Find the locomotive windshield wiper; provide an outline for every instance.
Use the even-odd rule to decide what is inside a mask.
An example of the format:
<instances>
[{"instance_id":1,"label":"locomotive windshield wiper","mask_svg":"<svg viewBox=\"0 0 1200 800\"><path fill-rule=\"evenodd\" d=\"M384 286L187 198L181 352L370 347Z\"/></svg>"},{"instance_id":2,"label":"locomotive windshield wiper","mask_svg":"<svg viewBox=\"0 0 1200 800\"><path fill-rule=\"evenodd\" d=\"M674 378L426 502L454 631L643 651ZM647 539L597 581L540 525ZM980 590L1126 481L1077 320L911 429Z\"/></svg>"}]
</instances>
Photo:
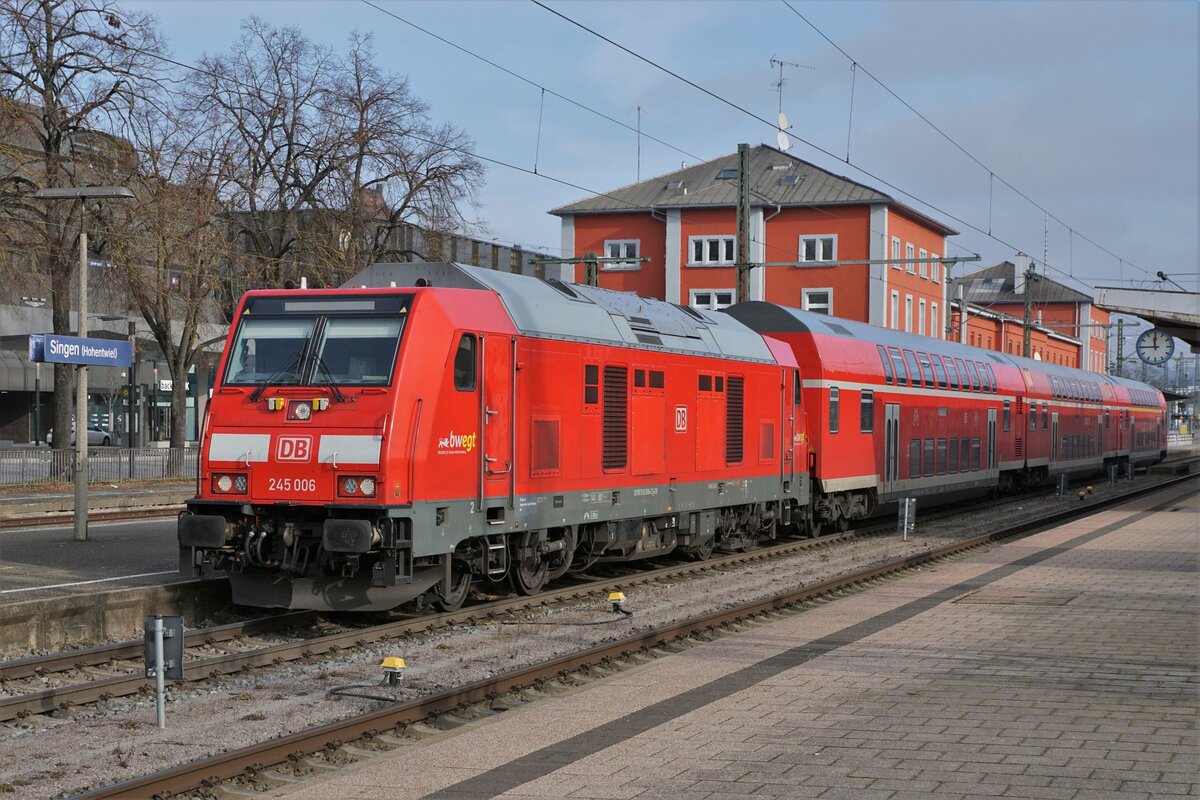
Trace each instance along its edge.
<instances>
[{"instance_id":1,"label":"locomotive windshield wiper","mask_svg":"<svg viewBox=\"0 0 1200 800\"><path fill-rule=\"evenodd\" d=\"M325 382L338 402L346 402L346 398L340 389L337 385L333 375L321 356L318 353L315 357L315 362Z\"/></svg>"},{"instance_id":2,"label":"locomotive windshield wiper","mask_svg":"<svg viewBox=\"0 0 1200 800\"><path fill-rule=\"evenodd\" d=\"M268 387L284 374L294 371L300 360L304 347L296 351L286 364L274 372L269 377L259 384L255 390L250 396L251 402L257 402Z\"/></svg>"}]
</instances>

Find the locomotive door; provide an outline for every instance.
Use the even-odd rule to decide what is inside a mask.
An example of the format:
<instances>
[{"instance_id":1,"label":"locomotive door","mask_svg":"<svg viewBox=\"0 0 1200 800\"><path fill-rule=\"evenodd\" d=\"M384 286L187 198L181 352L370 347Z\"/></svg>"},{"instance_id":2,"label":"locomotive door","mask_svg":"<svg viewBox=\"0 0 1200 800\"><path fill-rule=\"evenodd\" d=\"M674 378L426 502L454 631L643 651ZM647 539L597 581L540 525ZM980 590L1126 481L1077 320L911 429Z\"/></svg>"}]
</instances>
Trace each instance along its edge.
<instances>
[{"instance_id":1,"label":"locomotive door","mask_svg":"<svg viewBox=\"0 0 1200 800\"><path fill-rule=\"evenodd\" d=\"M890 403L885 405L884 437L884 470L883 493L889 496L895 489L895 483L899 478L898 471L899 449L899 425L900 405Z\"/></svg>"},{"instance_id":2,"label":"locomotive door","mask_svg":"<svg viewBox=\"0 0 1200 800\"><path fill-rule=\"evenodd\" d=\"M1058 412L1052 412L1051 419L1051 462L1054 463L1059 460L1059 416Z\"/></svg>"},{"instance_id":3,"label":"locomotive door","mask_svg":"<svg viewBox=\"0 0 1200 800\"><path fill-rule=\"evenodd\" d=\"M482 338L482 385L480 394L482 435L481 462L484 502L486 506L486 496L503 490L510 509L513 505L514 477L513 461L514 447L515 372L514 365L515 337L484 334ZM488 512L489 521L501 522L504 515Z\"/></svg>"},{"instance_id":4,"label":"locomotive door","mask_svg":"<svg viewBox=\"0 0 1200 800\"><path fill-rule=\"evenodd\" d=\"M987 434L987 445L988 449L987 464L987 470L995 469L997 464L996 452L997 436L997 410L991 407L988 411Z\"/></svg>"}]
</instances>

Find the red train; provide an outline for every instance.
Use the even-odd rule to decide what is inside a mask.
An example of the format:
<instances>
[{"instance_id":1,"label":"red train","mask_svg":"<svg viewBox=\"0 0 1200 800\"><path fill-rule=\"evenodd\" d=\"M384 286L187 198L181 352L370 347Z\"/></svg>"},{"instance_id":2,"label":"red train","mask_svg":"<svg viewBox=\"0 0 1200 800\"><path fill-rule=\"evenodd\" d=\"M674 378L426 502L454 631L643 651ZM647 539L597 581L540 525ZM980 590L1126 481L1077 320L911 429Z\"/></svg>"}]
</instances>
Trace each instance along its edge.
<instances>
[{"instance_id":1,"label":"red train","mask_svg":"<svg viewBox=\"0 0 1200 800\"><path fill-rule=\"evenodd\" d=\"M945 495L1043 482L1059 471L1092 471L1107 462L1157 461L1165 448L1165 403L1151 387L762 303L749 303L715 314L621 293L450 264L376 265L377 279L392 288L252 292L243 297L224 352L203 432L199 492L179 521L182 572L195 576L229 575L235 602L247 605L346 610L387 609L417 599L444 610L462 605L474 580L506 580L526 594L572 569L675 552L699 559L799 530L814 535L827 525L841 527L902 496Z\"/></svg>"}]
</instances>

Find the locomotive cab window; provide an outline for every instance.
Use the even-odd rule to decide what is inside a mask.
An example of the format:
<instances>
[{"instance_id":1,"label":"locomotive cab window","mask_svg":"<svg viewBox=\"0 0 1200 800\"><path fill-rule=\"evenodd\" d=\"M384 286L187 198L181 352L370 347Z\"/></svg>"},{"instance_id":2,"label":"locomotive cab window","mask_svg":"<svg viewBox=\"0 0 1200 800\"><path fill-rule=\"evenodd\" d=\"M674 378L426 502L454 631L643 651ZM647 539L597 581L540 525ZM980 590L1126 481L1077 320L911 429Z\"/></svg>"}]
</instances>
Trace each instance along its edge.
<instances>
[{"instance_id":1,"label":"locomotive cab window","mask_svg":"<svg viewBox=\"0 0 1200 800\"><path fill-rule=\"evenodd\" d=\"M474 391L476 384L476 361L475 357L476 345L476 337L472 334L463 334L459 341L455 356L453 369L455 388L460 391Z\"/></svg>"}]
</instances>

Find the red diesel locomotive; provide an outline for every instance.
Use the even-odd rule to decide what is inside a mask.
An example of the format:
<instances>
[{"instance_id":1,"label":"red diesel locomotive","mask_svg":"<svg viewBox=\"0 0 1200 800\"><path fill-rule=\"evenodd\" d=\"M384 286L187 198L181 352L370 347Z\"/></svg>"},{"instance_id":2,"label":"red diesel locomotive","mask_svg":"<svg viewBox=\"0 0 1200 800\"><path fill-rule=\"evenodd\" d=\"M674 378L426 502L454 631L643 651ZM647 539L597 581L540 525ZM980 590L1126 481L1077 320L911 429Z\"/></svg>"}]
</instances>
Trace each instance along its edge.
<instances>
[{"instance_id":1,"label":"red diesel locomotive","mask_svg":"<svg viewBox=\"0 0 1200 800\"><path fill-rule=\"evenodd\" d=\"M1087 473L1108 464L1153 462L1165 451L1165 402L1155 389L1131 382L755 301L712 313L605 290L450 264L375 265L372 283L393 288L250 292L242 301L222 359L203 433L198 493L178 523L182 571L187 575L229 575L235 602L247 605L346 610L386 609L417 599L444 610L462 605L474 580L506 580L526 594L572 569L675 552L702 559L714 551L746 548L785 529L816 535L827 525L841 528L902 497L936 498L1040 484L1060 472Z\"/></svg>"},{"instance_id":2,"label":"red diesel locomotive","mask_svg":"<svg viewBox=\"0 0 1200 800\"><path fill-rule=\"evenodd\" d=\"M790 522L794 508L807 506L807 453L798 420L797 374L791 352L730 318L625 294L455 265L387 265L386 281L406 288L251 292L242 300L218 372L203 436L198 495L179 522L182 570L195 575L228 574L237 604L316 609L387 609L420 597L443 610L461 605L474 579L509 580L519 592L536 592L545 581L601 560L639 559L674 551L705 558L712 550L746 548Z\"/></svg>"}]
</instances>

